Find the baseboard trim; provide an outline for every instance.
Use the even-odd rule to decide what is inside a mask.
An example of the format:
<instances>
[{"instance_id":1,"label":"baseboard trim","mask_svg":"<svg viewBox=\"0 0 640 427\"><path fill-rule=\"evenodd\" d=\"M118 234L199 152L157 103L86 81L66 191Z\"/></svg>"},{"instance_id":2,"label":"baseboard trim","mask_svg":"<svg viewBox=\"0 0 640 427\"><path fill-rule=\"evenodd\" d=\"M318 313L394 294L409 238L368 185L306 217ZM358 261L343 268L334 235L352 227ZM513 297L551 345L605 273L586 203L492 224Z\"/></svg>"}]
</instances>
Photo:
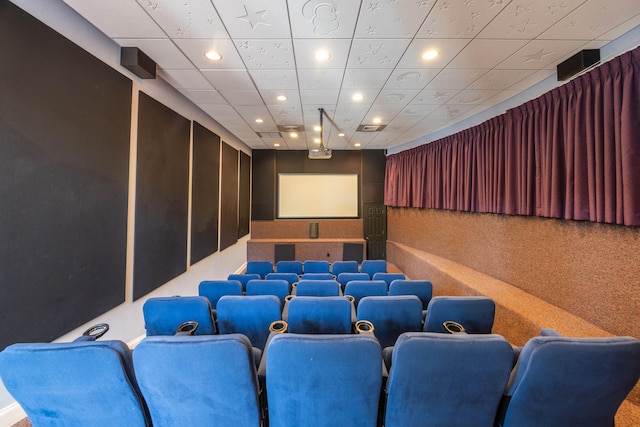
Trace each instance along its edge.
<instances>
[{"instance_id":1,"label":"baseboard trim","mask_svg":"<svg viewBox=\"0 0 640 427\"><path fill-rule=\"evenodd\" d=\"M0 409L0 426L11 426L16 423L27 417L26 413L24 411L18 403L15 402L4 408Z\"/></svg>"}]
</instances>

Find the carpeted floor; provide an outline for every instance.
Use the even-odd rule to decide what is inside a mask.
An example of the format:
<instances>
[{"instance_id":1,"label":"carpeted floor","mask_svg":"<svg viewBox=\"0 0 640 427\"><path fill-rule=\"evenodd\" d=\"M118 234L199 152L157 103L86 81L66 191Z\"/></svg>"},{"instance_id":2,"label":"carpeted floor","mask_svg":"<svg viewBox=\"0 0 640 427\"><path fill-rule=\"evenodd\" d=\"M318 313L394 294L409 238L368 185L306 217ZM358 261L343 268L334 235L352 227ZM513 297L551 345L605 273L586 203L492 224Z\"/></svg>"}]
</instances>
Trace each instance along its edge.
<instances>
[{"instance_id":1,"label":"carpeted floor","mask_svg":"<svg viewBox=\"0 0 640 427\"><path fill-rule=\"evenodd\" d=\"M30 427L32 426L28 418L24 418L24 419L12 425L11 427Z\"/></svg>"}]
</instances>

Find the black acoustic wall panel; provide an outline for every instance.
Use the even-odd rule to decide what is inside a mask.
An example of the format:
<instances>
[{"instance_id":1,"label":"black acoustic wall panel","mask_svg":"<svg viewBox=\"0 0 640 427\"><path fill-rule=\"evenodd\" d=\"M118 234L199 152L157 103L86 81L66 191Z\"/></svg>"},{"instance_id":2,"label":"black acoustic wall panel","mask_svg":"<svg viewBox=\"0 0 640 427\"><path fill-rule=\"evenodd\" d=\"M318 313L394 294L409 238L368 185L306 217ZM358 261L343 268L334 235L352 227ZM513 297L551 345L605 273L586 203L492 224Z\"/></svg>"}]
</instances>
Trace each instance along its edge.
<instances>
[{"instance_id":1,"label":"black acoustic wall panel","mask_svg":"<svg viewBox=\"0 0 640 427\"><path fill-rule=\"evenodd\" d=\"M182 273L186 270L187 218L189 158L190 121L140 91L139 101L135 231L134 256L134 299L138 299Z\"/></svg>"},{"instance_id":2,"label":"black acoustic wall panel","mask_svg":"<svg viewBox=\"0 0 640 427\"><path fill-rule=\"evenodd\" d=\"M219 136L208 130L198 123L193 121L193 151L192 174L192 204L191 227L191 265L216 252L218 248L219 202L220 142Z\"/></svg>"},{"instance_id":3,"label":"black acoustic wall panel","mask_svg":"<svg viewBox=\"0 0 640 427\"><path fill-rule=\"evenodd\" d=\"M50 341L87 322L123 302L125 297L126 235L131 101L131 81L9 2L2 0L0 4L0 92L0 310L0 350L9 344L20 341Z\"/></svg>"},{"instance_id":4,"label":"black acoustic wall panel","mask_svg":"<svg viewBox=\"0 0 640 427\"><path fill-rule=\"evenodd\" d=\"M238 186L239 182L238 177L238 150L223 142L222 147L222 174L221 197L221 224L220 251L236 243L238 238Z\"/></svg>"},{"instance_id":5,"label":"black acoustic wall panel","mask_svg":"<svg viewBox=\"0 0 640 427\"><path fill-rule=\"evenodd\" d=\"M240 154L240 166L239 185L238 230L238 239L248 234L250 230L251 190L251 157L241 151Z\"/></svg>"},{"instance_id":6,"label":"black acoustic wall panel","mask_svg":"<svg viewBox=\"0 0 640 427\"><path fill-rule=\"evenodd\" d=\"M254 179L252 181L252 202L251 215L252 220L274 220L276 209L275 189L276 177L276 150L252 150L252 170Z\"/></svg>"},{"instance_id":7,"label":"black acoustic wall panel","mask_svg":"<svg viewBox=\"0 0 640 427\"><path fill-rule=\"evenodd\" d=\"M384 204L384 182L386 163L386 156L384 150L362 150L362 204Z\"/></svg>"}]
</instances>

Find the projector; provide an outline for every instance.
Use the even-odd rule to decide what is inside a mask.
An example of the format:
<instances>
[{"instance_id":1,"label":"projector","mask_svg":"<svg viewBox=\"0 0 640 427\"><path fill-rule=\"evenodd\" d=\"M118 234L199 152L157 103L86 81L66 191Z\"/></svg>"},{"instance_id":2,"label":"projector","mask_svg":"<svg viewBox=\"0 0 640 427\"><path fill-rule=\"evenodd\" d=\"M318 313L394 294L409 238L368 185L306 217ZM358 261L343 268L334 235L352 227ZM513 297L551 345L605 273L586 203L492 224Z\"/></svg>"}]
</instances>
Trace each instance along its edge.
<instances>
[{"instance_id":1,"label":"projector","mask_svg":"<svg viewBox=\"0 0 640 427\"><path fill-rule=\"evenodd\" d=\"M310 149L309 152L308 157L311 159L330 159L332 156L332 150L323 146L318 147Z\"/></svg>"}]
</instances>

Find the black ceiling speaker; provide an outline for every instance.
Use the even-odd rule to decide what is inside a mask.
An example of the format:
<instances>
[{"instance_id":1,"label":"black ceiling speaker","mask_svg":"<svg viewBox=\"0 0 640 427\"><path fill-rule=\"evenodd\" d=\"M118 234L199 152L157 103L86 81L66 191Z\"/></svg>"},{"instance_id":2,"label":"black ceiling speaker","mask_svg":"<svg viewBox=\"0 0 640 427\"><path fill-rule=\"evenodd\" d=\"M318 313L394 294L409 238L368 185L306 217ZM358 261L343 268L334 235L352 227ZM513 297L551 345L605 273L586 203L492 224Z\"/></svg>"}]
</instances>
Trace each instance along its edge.
<instances>
[{"instance_id":1,"label":"black ceiling speaker","mask_svg":"<svg viewBox=\"0 0 640 427\"><path fill-rule=\"evenodd\" d=\"M142 79L156 79L156 63L147 55L137 47L121 47L121 59L120 61L121 65L128 69Z\"/></svg>"},{"instance_id":2,"label":"black ceiling speaker","mask_svg":"<svg viewBox=\"0 0 640 427\"><path fill-rule=\"evenodd\" d=\"M600 62L600 53L599 49L588 49L581 51L557 65L557 77L558 81L564 81L581 72L590 68Z\"/></svg>"}]
</instances>

